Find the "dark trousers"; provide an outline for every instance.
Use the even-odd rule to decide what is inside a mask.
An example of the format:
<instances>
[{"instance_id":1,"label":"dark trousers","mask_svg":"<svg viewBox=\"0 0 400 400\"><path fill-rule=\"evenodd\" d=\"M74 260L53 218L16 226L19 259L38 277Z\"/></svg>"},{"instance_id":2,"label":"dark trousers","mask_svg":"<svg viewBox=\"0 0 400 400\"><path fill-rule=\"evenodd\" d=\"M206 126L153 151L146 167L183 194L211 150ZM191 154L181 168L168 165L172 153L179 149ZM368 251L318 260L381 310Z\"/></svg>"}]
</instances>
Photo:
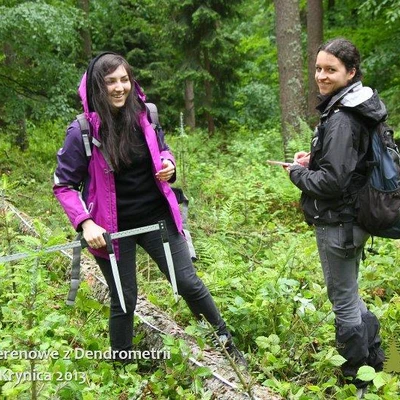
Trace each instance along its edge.
<instances>
[{"instance_id":1,"label":"dark trousers","mask_svg":"<svg viewBox=\"0 0 400 400\"><path fill-rule=\"evenodd\" d=\"M119 239L119 247L120 253L118 263L119 272L123 290L127 313L122 310L115 285L109 260L97 257L96 260L108 284L111 299L110 304L110 317L109 324L111 348L115 350L128 350L132 348L133 328L133 318L137 300L136 257L136 249L137 245L142 247L156 263L165 276L169 279L168 268L160 232L159 230ZM226 333L226 326L208 290L196 273L189 252L186 240L178 231L169 214L166 219L170 246L175 270L178 292L185 300L193 314L198 318L202 315L213 325L220 334ZM125 226L122 230L129 229Z\"/></svg>"}]
</instances>

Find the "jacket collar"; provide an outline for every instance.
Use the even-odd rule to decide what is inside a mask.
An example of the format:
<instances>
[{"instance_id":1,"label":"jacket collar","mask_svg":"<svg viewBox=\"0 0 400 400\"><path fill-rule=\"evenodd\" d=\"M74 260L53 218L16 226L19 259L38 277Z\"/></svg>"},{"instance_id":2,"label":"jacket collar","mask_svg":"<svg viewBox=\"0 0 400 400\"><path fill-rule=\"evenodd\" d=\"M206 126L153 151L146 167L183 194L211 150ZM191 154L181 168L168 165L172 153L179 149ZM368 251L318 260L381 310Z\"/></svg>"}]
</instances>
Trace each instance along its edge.
<instances>
[{"instance_id":1,"label":"jacket collar","mask_svg":"<svg viewBox=\"0 0 400 400\"><path fill-rule=\"evenodd\" d=\"M321 114L321 118L325 117L329 114L333 107L338 105L343 98L351 91L362 84L360 80L354 83L341 89L337 92L332 95L326 97L320 97L322 101L317 107Z\"/></svg>"}]
</instances>

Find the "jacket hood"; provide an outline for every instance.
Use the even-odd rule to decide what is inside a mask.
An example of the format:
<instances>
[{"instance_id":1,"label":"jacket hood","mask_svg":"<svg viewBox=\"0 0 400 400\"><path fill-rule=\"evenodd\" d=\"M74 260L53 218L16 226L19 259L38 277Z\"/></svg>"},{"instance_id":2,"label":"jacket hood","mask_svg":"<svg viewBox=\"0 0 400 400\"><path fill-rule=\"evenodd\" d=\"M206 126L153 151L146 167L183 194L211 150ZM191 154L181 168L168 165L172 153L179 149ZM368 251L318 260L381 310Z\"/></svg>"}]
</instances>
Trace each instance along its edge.
<instances>
[{"instance_id":1,"label":"jacket hood","mask_svg":"<svg viewBox=\"0 0 400 400\"><path fill-rule=\"evenodd\" d=\"M88 98L87 93L87 70L81 79L80 84L78 88L78 94L81 100L84 115L93 128L91 134L96 138L98 138L98 133L100 125L100 119L97 113L93 111L91 113L89 110Z\"/></svg>"},{"instance_id":2,"label":"jacket hood","mask_svg":"<svg viewBox=\"0 0 400 400\"><path fill-rule=\"evenodd\" d=\"M357 114L370 120L374 123L377 123L386 119L387 117L387 112L386 107L379 97L378 92L368 87L364 87L360 81L359 81L343 89L336 94L332 96L323 112L323 116L328 114L333 107L342 107L350 109Z\"/></svg>"}]
</instances>

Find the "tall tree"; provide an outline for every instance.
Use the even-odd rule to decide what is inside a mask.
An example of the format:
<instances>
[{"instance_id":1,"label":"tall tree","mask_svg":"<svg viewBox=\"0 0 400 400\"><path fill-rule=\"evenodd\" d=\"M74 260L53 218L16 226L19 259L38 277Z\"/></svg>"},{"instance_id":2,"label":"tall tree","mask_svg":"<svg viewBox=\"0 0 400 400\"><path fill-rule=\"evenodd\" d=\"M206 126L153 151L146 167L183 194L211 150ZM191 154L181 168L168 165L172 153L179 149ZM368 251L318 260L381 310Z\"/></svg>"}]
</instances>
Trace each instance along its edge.
<instances>
[{"instance_id":1,"label":"tall tree","mask_svg":"<svg viewBox=\"0 0 400 400\"><path fill-rule=\"evenodd\" d=\"M90 59L92 55L92 42L89 21L89 0L77 0L78 8L82 10L84 17L83 16L84 23L80 30L80 34L82 43L81 57L83 65L86 65Z\"/></svg>"},{"instance_id":2,"label":"tall tree","mask_svg":"<svg viewBox=\"0 0 400 400\"><path fill-rule=\"evenodd\" d=\"M323 4L322 0L307 0L307 53L308 75L307 111L307 118L310 123L313 124L317 117L315 108L317 104L317 100L318 88L314 78L315 74L315 62L316 52L323 39Z\"/></svg>"},{"instance_id":3,"label":"tall tree","mask_svg":"<svg viewBox=\"0 0 400 400\"><path fill-rule=\"evenodd\" d=\"M290 141L296 133L300 133L300 120L305 118L305 101L303 81L303 65L301 41L301 29L299 9L299 0L274 0L276 19L276 32L278 55L278 60L280 91L280 100L282 132L285 157L288 159L292 156L288 147Z\"/></svg>"},{"instance_id":4,"label":"tall tree","mask_svg":"<svg viewBox=\"0 0 400 400\"><path fill-rule=\"evenodd\" d=\"M6 57L0 58L0 96L1 112L0 121L2 125L7 127L7 133L12 132L16 143L23 150L26 146L26 119L36 120L60 117L68 118L75 113L71 106L71 99L75 98L76 84L76 74L75 59L77 48L77 41L76 28L79 19L75 9L63 3L52 5L41 2L16 2L12 5L6 6L0 5L0 39Z\"/></svg>"},{"instance_id":5,"label":"tall tree","mask_svg":"<svg viewBox=\"0 0 400 400\"><path fill-rule=\"evenodd\" d=\"M179 62L179 57L171 45L165 32L167 17L164 13L164 7L154 0L148 0L140 2L128 0L97 0L90 2L90 24L93 50L95 54L101 51L114 51L125 56L128 61L132 66L135 78L143 88L150 102L157 103L160 114L160 120L164 127L171 124L171 116L176 110L176 102L179 94L181 95L179 99L183 104L182 92L177 91L178 82L171 80L174 73L173 69ZM175 121L179 120L178 116Z\"/></svg>"},{"instance_id":6,"label":"tall tree","mask_svg":"<svg viewBox=\"0 0 400 400\"><path fill-rule=\"evenodd\" d=\"M272 1L258 0L243 3L240 8L241 21L235 27L235 34L240 40L237 50L237 57L244 62L239 68L240 81L232 85L231 90L232 102L233 106L226 112L230 114L230 119L250 128L261 129L274 126L279 122L280 115L279 106L279 78L277 62L277 54L275 30L275 9Z\"/></svg>"},{"instance_id":7,"label":"tall tree","mask_svg":"<svg viewBox=\"0 0 400 400\"><path fill-rule=\"evenodd\" d=\"M218 93L222 93L227 83L233 80L238 59L235 55L235 39L225 28L227 22L236 15L236 7L243 0L232 0L228 2L221 0L190 0L183 2L179 0L165 1L165 12L170 18L168 26L169 39L174 46L180 50L181 59L180 70L180 78L185 84L186 89L191 89L193 84L194 90L185 90L185 96L191 96L185 99L185 109L186 122L189 126L194 124L195 102L197 107L197 113L202 112L206 119L209 132L213 132L215 128L215 120L216 111L214 101Z\"/></svg>"},{"instance_id":8,"label":"tall tree","mask_svg":"<svg viewBox=\"0 0 400 400\"><path fill-rule=\"evenodd\" d=\"M195 114L194 95L194 83L192 79L188 78L185 81L185 123L189 128L193 130L196 126Z\"/></svg>"}]
</instances>

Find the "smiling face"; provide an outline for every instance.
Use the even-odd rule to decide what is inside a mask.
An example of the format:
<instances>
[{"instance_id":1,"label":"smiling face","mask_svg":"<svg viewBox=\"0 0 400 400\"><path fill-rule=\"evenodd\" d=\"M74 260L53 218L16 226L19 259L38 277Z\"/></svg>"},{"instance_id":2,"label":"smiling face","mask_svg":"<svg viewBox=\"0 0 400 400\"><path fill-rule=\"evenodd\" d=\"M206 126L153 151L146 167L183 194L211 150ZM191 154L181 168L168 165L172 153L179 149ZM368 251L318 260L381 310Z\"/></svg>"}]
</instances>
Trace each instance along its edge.
<instances>
[{"instance_id":1,"label":"smiling face","mask_svg":"<svg viewBox=\"0 0 400 400\"><path fill-rule=\"evenodd\" d=\"M124 66L120 65L115 71L105 76L104 79L107 89L108 96L108 100L112 108L116 110L124 106L127 98L132 88L132 85L127 72Z\"/></svg>"},{"instance_id":2,"label":"smiling face","mask_svg":"<svg viewBox=\"0 0 400 400\"><path fill-rule=\"evenodd\" d=\"M340 59L329 53L324 51L320 51L317 56L316 63L315 79L321 95L329 95L346 86L347 86L354 76L356 72L355 68L348 71Z\"/></svg>"}]
</instances>

